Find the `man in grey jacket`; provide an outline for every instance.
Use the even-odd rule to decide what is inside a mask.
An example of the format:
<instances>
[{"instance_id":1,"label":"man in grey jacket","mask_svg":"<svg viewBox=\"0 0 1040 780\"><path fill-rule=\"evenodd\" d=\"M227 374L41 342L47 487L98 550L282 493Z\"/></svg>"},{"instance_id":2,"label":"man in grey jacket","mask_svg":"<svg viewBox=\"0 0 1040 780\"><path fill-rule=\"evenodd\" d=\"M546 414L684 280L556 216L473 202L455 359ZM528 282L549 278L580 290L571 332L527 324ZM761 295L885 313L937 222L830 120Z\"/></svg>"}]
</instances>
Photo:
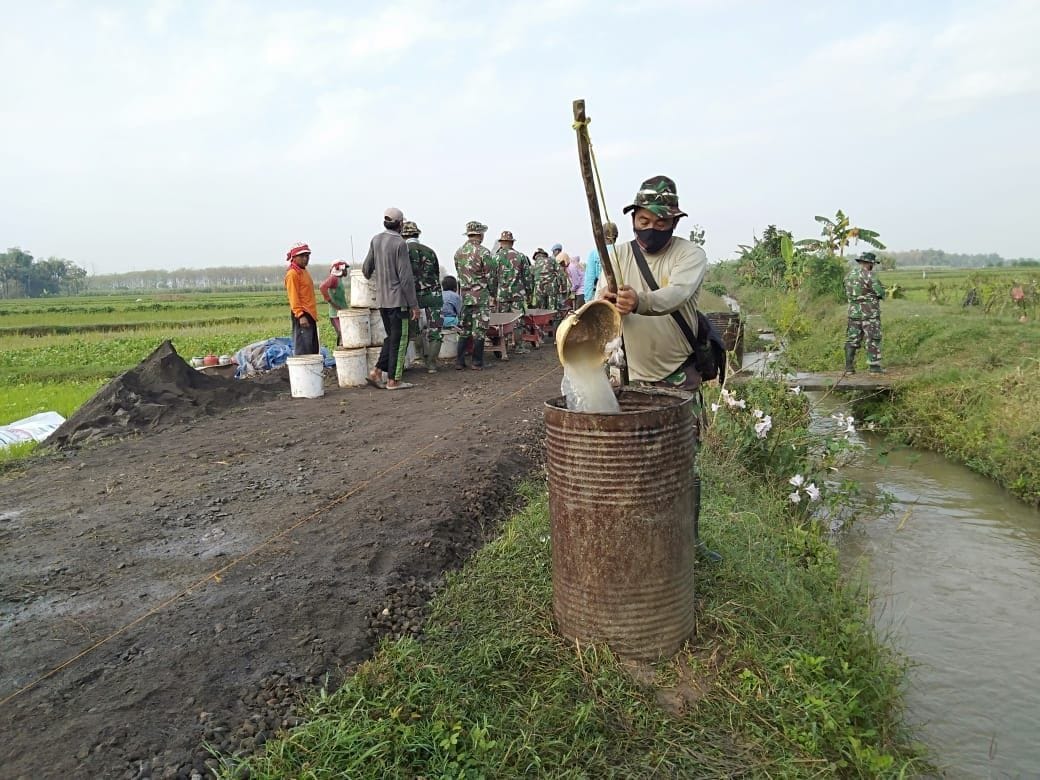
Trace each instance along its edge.
<instances>
[{"instance_id":1,"label":"man in grey jacket","mask_svg":"<svg viewBox=\"0 0 1040 780\"><path fill-rule=\"evenodd\" d=\"M362 267L364 276L375 281L376 301L386 333L376 366L368 376L369 384L390 390L409 388L414 385L402 380L410 334L410 321L420 318L412 270L406 243L400 234L404 219L401 209L387 208L383 219L384 231L373 237ZM383 379L384 371L388 377L384 385Z\"/></svg>"}]
</instances>

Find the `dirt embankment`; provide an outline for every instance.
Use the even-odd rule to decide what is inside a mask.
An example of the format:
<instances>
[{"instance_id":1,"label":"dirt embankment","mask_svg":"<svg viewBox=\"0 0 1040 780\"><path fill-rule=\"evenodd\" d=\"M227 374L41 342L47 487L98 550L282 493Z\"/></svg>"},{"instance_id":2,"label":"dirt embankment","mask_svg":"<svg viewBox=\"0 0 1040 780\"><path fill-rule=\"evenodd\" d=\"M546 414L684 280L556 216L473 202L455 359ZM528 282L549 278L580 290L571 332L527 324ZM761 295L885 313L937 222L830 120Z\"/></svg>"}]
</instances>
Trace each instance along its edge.
<instances>
[{"instance_id":1,"label":"dirt embankment","mask_svg":"<svg viewBox=\"0 0 1040 780\"><path fill-rule=\"evenodd\" d=\"M92 400L115 421L74 416L62 444L96 438L102 429L145 429L135 438L52 454L0 479L0 669L0 765L6 778L117 777L191 778L214 764L203 742L227 752L256 750L271 735L296 721L299 697L328 680L333 685L366 657L383 634L420 633L423 607L443 572L460 564L484 539L490 524L508 508L517 480L537 467L540 458L542 402L558 393L560 375L553 350L545 349L485 371L416 376L417 388L399 392L330 388L323 400L292 400L283 382L262 390L208 383L203 387L165 389L160 400L148 399L157 379L182 370L168 355L130 380ZM135 425L135 397L154 408Z\"/></svg>"}]
</instances>

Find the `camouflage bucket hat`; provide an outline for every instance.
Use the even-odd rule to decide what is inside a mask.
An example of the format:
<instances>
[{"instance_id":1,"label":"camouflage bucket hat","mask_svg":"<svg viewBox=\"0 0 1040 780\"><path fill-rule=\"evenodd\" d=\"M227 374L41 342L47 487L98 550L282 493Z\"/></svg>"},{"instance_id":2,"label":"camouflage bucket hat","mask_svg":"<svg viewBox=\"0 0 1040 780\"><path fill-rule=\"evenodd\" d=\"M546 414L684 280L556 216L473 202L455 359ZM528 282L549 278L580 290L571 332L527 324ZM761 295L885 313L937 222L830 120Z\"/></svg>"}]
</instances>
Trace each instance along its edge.
<instances>
[{"instance_id":1,"label":"camouflage bucket hat","mask_svg":"<svg viewBox=\"0 0 1040 780\"><path fill-rule=\"evenodd\" d=\"M421 232L417 224L412 221L405 221L402 226L401 231L401 236L406 238L419 236Z\"/></svg>"},{"instance_id":2,"label":"camouflage bucket hat","mask_svg":"<svg viewBox=\"0 0 1040 780\"><path fill-rule=\"evenodd\" d=\"M532 258L535 258L539 256L548 257L548 254L544 248L539 247L533 252Z\"/></svg>"},{"instance_id":3,"label":"camouflage bucket hat","mask_svg":"<svg viewBox=\"0 0 1040 780\"><path fill-rule=\"evenodd\" d=\"M663 218L689 216L679 208L675 183L672 179L659 174L643 182L632 203L623 209L623 213L628 213L638 208L644 208L652 212L655 216Z\"/></svg>"},{"instance_id":4,"label":"camouflage bucket hat","mask_svg":"<svg viewBox=\"0 0 1040 780\"><path fill-rule=\"evenodd\" d=\"M507 241L512 242L515 240L513 234L507 230L503 230L498 241L503 242Z\"/></svg>"},{"instance_id":5,"label":"camouflage bucket hat","mask_svg":"<svg viewBox=\"0 0 1040 780\"><path fill-rule=\"evenodd\" d=\"M858 262L864 262L872 264L877 264L876 254L872 252L865 252L853 259Z\"/></svg>"},{"instance_id":6,"label":"camouflage bucket hat","mask_svg":"<svg viewBox=\"0 0 1040 780\"><path fill-rule=\"evenodd\" d=\"M466 225L465 235L473 235L478 234L482 235L486 234L488 227L478 221L469 221Z\"/></svg>"}]
</instances>

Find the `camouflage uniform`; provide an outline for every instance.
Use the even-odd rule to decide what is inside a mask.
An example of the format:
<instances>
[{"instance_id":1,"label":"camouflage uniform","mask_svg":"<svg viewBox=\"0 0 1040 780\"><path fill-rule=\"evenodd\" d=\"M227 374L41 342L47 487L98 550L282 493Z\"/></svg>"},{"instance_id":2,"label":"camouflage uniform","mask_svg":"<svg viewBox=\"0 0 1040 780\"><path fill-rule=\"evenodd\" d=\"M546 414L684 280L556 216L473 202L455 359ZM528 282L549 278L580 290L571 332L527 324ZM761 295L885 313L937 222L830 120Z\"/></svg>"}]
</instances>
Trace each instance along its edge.
<instances>
[{"instance_id":1,"label":"camouflage uniform","mask_svg":"<svg viewBox=\"0 0 1040 780\"><path fill-rule=\"evenodd\" d=\"M418 304L425 314L426 327L416 334L419 340L420 354L424 355L428 370L435 370L442 340L441 327L441 311L443 304L439 262L436 253L431 248L417 240L422 232L414 221L407 221L402 224L401 234L406 240L415 283Z\"/></svg>"},{"instance_id":2,"label":"camouflage uniform","mask_svg":"<svg viewBox=\"0 0 1040 780\"><path fill-rule=\"evenodd\" d=\"M847 372L854 373L855 353L866 340L869 370L877 372L881 370L881 340L882 336L879 303L885 294L884 287L872 274L874 258L873 253L866 253L857 259L857 267L850 271L844 282L848 305L847 335L845 344Z\"/></svg>"},{"instance_id":3,"label":"camouflage uniform","mask_svg":"<svg viewBox=\"0 0 1040 780\"><path fill-rule=\"evenodd\" d=\"M474 345L474 368L482 365L482 355L485 336L490 323L491 301L491 287L494 271L494 262L489 250L480 244L476 236L485 234L487 227L478 222L472 221L467 224L468 240L454 255L460 294L463 300L463 311L460 324L460 347L459 358L462 358L464 345L468 337L472 337Z\"/></svg>"},{"instance_id":4,"label":"camouflage uniform","mask_svg":"<svg viewBox=\"0 0 1040 780\"><path fill-rule=\"evenodd\" d=\"M495 254L494 260L498 270L498 287L496 293L497 305L496 309L500 312L516 311L526 313L526 302L528 294L527 278L529 274L530 261L527 257L510 246L503 245ZM500 240L513 241L511 232L504 231Z\"/></svg>"},{"instance_id":5,"label":"camouflage uniform","mask_svg":"<svg viewBox=\"0 0 1040 780\"><path fill-rule=\"evenodd\" d=\"M555 290L550 261L544 250L539 248L535 253L532 265L533 279L533 293L532 297L534 308L553 310L557 308L555 304Z\"/></svg>"},{"instance_id":6,"label":"camouflage uniform","mask_svg":"<svg viewBox=\"0 0 1040 780\"><path fill-rule=\"evenodd\" d=\"M553 258L550 263L554 280L555 289L555 293L557 304L556 309L561 309L570 306L572 302L572 283L565 267Z\"/></svg>"}]
</instances>

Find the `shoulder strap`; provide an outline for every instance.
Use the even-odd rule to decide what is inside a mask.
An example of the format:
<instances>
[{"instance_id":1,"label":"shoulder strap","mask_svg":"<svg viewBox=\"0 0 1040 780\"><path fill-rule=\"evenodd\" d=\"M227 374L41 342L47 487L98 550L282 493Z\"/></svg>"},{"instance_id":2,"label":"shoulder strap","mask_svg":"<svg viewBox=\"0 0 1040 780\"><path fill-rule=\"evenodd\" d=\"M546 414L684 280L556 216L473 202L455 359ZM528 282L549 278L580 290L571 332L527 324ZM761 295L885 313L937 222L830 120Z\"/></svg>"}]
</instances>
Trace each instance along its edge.
<instances>
[{"instance_id":1,"label":"shoulder strap","mask_svg":"<svg viewBox=\"0 0 1040 780\"><path fill-rule=\"evenodd\" d=\"M651 292L660 289L650 270L644 255L636 240L630 241L630 243L637 266ZM692 329L682 314L677 310L670 313L692 349L694 348L696 339Z\"/></svg>"}]
</instances>

